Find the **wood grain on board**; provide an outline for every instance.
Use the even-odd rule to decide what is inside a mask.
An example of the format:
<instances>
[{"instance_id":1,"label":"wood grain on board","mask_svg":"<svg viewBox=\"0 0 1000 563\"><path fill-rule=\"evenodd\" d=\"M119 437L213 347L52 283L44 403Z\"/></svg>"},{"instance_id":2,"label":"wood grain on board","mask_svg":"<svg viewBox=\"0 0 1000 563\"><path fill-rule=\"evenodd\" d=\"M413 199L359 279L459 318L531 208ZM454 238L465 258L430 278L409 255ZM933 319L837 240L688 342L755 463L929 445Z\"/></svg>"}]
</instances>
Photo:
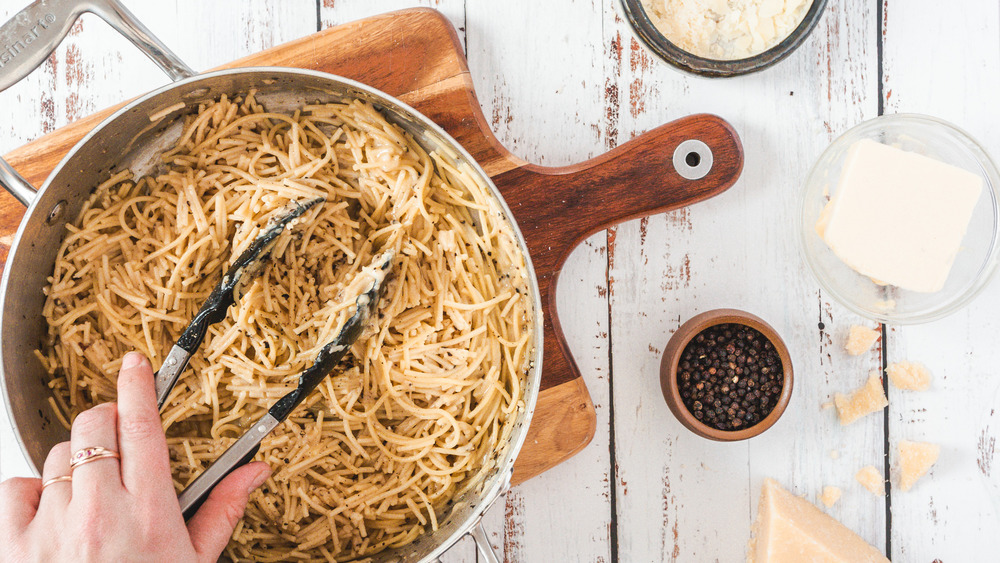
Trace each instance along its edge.
<instances>
[{"instance_id":1,"label":"wood grain on board","mask_svg":"<svg viewBox=\"0 0 1000 563\"><path fill-rule=\"evenodd\" d=\"M332 28L234 62L224 67L289 66L312 68L360 80L407 101L447 129L492 174L520 224L536 268L545 314L545 350L539 423L532 424L526 448L517 462L539 473L570 457L589 442L595 431L593 408L585 386L579 384L580 373L564 341L553 299L557 274L570 251L587 235L623 219L687 205L717 194L732 185L742 169L742 153L737 136L725 122L711 116L697 116L659 128L605 155L574 166L550 169L528 164L512 156L493 136L476 100L461 47L453 27L437 11L418 9L382 15ZM112 109L53 132L7 155L10 163L35 185L40 185L68 149ZM716 162L707 177L697 182L684 180L666 164L678 143L696 137L713 149ZM550 418L547 409L565 409L556 432L543 430L539 424ZM16 217L20 205L8 196L0 200L0 217ZM11 235L17 226L14 220L0 225L0 237ZM521 468L518 479L537 475ZM551 391L564 384L573 384L556 392Z\"/></svg>"}]
</instances>

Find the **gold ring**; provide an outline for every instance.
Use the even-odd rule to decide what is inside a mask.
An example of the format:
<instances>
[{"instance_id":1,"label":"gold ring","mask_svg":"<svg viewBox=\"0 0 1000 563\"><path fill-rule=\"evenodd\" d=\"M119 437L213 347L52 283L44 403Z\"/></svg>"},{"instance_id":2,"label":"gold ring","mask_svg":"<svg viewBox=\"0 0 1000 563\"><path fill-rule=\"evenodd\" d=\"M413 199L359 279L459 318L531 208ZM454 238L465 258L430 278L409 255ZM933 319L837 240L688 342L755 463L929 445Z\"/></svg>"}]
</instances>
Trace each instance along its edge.
<instances>
[{"instance_id":1,"label":"gold ring","mask_svg":"<svg viewBox=\"0 0 1000 563\"><path fill-rule=\"evenodd\" d=\"M52 484L60 482L72 482L72 475L64 475L62 476L55 477L46 481L41 484L43 489L47 487Z\"/></svg>"},{"instance_id":2,"label":"gold ring","mask_svg":"<svg viewBox=\"0 0 1000 563\"><path fill-rule=\"evenodd\" d=\"M81 448L73 453L70 459L70 469L73 470L81 465L100 459L109 458L121 459L119 453L102 447L97 446L93 447Z\"/></svg>"}]
</instances>

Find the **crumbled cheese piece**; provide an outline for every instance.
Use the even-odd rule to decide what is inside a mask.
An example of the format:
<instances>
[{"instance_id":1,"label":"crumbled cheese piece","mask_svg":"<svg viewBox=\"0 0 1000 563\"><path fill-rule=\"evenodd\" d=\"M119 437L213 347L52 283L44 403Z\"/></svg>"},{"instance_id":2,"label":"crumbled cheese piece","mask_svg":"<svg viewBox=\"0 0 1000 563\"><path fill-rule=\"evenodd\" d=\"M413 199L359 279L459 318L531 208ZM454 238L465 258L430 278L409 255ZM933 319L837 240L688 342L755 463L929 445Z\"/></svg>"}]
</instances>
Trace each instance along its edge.
<instances>
[{"instance_id":1,"label":"crumbled cheese piece","mask_svg":"<svg viewBox=\"0 0 1000 563\"><path fill-rule=\"evenodd\" d=\"M831 401L826 401L821 404L820 407L823 410L834 408L835 404Z\"/></svg>"},{"instance_id":2,"label":"crumbled cheese piece","mask_svg":"<svg viewBox=\"0 0 1000 563\"><path fill-rule=\"evenodd\" d=\"M820 216L822 238L838 258L855 271L879 284L887 284L918 292L936 292L944 287L983 190L983 180L980 174L916 153L883 144L870 139L861 139L848 148L835 192L827 205L831 208Z\"/></svg>"},{"instance_id":3,"label":"crumbled cheese piece","mask_svg":"<svg viewBox=\"0 0 1000 563\"><path fill-rule=\"evenodd\" d=\"M438 242L445 252L454 252L457 248L455 234L454 230L448 229L441 229L438 234Z\"/></svg>"},{"instance_id":4,"label":"crumbled cheese piece","mask_svg":"<svg viewBox=\"0 0 1000 563\"><path fill-rule=\"evenodd\" d=\"M851 356L858 356L868 351L879 338L881 332L867 327L856 325L850 327L848 338L844 348Z\"/></svg>"},{"instance_id":5,"label":"crumbled cheese piece","mask_svg":"<svg viewBox=\"0 0 1000 563\"><path fill-rule=\"evenodd\" d=\"M838 459L840 456L840 451L836 449L832 449L829 454L831 459Z\"/></svg>"},{"instance_id":6,"label":"crumbled cheese piece","mask_svg":"<svg viewBox=\"0 0 1000 563\"><path fill-rule=\"evenodd\" d=\"M870 465L864 467L856 473L855 478L858 482L875 495L880 496L885 496L885 481L878 469Z\"/></svg>"},{"instance_id":7,"label":"crumbled cheese piece","mask_svg":"<svg viewBox=\"0 0 1000 563\"><path fill-rule=\"evenodd\" d=\"M832 486L825 486L820 497L821 502L828 508L831 507L840 499L842 492L840 488Z\"/></svg>"},{"instance_id":8,"label":"crumbled cheese piece","mask_svg":"<svg viewBox=\"0 0 1000 563\"><path fill-rule=\"evenodd\" d=\"M697 56L719 60L733 60L747 58L769 49L791 34L803 19L813 1L809 0L642 0L643 7L651 22L668 40L680 48Z\"/></svg>"},{"instance_id":9,"label":"crumbled cheese piece","mask_svg":"<svg viewBox=\"0 0 1000 563\"><path fill-rule=\"evenodd\" d=\"M899 453L900 477L899 485L901 490L907 491L924 475L938 459L940 452L940 446L936 444L920 442L912 442L905 440L901 440L898 445Z\"/></svg>"},{"instance_id":10,"label":"crumbled cheese piece","mask_svg":"<svg viewBox=\"0 0 1000 563\"><path fill-rule=\"evenodd\" d=\"M837 392L834 398L841 425L848 425L866 415L884 409L888 404L878 371L871 371L866 383L860 388L854 391L849 397Z\"/></svg>"},{"instance_id":11,"label":"crumbled cheese piece","mask_svg":"<svg viewBox=\"0 0 1000 563\"><path fill-rule=\"evenodd\" d=\"M931 381L931 375L928 369L919 362L901 361L889 365L886 370L892 384L896 387L900 389L922 391L929 388Z\"/></svg>"},{"instance_id":12,"label":"crumbled cheese piece","mask_svg":"<svg viewBox=\"0 0 1000 563\"><path fill-rule=\"evenodd\" d=\"M896 303L895 299L887 299L878 301L874 305L877 310L884 312L890 312L894 311L896 307Z\"/></svg>"},{"instance_id":13,"label":"crumbled cheese piece","mask_svg":"<svg viewBox=\"0 0 1000 563\"><path fill-rule=\"evenodd\" d=\"M808 501L793 495L771 479L765 479L762 489L752 536L748 549L747 563L801 563L806 561L820 563L890 563L879 550L867 543L855 533Z\"/></svg>"}]
</instances>

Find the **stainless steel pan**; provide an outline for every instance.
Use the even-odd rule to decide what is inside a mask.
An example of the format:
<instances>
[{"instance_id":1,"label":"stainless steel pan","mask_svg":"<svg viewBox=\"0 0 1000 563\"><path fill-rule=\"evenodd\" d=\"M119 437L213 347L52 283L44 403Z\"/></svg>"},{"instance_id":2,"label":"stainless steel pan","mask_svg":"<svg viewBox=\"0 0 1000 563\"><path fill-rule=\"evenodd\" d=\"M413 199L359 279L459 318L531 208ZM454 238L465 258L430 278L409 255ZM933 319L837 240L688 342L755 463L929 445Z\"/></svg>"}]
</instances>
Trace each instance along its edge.
<instances>
[{"instance_id":1,"label":"stainless steel pan","mask_svg":"<svg viewBox=\"0 0 1000 563\"><path fill-rule=\"evenodd\" d=\"M41 289L51 273L67 220L73 219L94 188L116 171L127 167L139 174L153 171L156 157L176 140L185 114L194 110L200 102L257 90L257 97L270 111L286 111L305 104L360 98L378 106L389 119L403 128L429 151L444 146L472 168L492 194L516 236L526 262L534 305L534 342L523 400L509 443L495 456L492 469L478 486L457 500L437 532L427 534L405 548L381 553L375 561L433 561L466 534L472 534L487 561L497 561L479 522L484 511L509 488L515 457L522 446L537 399L542 365L542 321L538 287L525 242L511 213L493 182L471 156L441 128L408 106L382 92L350 80L320 72L276 67L234 69L196 75L115 0L41 0L31 5L0 28L0 80L0 91L24 77L49 55L82 12L96 13L127 37L165 71L174 82L133 101L97 126L67 154L37 191L0 158L0 184L28 207L12 243L0 288L0 388L21 447L38 474L50 446L69 438L66 431L56 422L47 402L46 375L33 353L47 333L41 312L44 299ZM188 107L172 112L151 124L149 116L182 101Z\"/></svg>"}]
</instances>

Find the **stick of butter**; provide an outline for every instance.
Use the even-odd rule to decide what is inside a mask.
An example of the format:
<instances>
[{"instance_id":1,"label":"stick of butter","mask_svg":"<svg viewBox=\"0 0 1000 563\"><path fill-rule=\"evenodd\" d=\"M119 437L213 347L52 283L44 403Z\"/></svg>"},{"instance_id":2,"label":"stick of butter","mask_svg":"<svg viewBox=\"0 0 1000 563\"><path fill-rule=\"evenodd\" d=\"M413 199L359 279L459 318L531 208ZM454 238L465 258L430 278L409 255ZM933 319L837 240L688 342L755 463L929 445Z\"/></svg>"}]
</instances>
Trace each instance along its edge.
<instances>
[{"instance_id":1,"label":"stick of butter","mask_svg":"<svg viewBox=\"0 0 1000 563\"><path fill-rule=\"evenodd\" d=\"M865 139L854 143L849 149L836 191L817 222L816 231L839 258L858 273L891 285L918 292L935 292L943 289L983 188L982 177L958 167L921 155Z\"/></svg>"}]
</instances>

